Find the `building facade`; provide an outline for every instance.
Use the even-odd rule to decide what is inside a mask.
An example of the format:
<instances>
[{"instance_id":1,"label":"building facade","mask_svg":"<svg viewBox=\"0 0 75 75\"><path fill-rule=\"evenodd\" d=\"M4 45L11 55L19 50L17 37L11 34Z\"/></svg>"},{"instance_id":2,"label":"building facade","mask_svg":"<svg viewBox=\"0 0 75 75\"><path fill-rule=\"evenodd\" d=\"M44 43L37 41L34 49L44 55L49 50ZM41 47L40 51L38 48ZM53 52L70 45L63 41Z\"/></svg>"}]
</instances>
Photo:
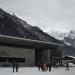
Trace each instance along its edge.
<instances>
[{"instance_id":1,"label":"building facade","mask_svg":"<svg viewBox=\"0 0 75 75\"><path fill-rule=\"evenodd\" d=\"M60 50L63 45L61 44L47 42L41 41L33 40L22 38L13 37L9 36L3 36L5 35L1 36L0 37L0 57L4 58L5 59L7 60L4 62L3 63L1 59L0 62L1 60L0 64L1 62L0 66L11 66L12 65L10 61L9 60L10 57L12 61L13 60L14 60L16 58L17 61L17 58L20 58L19 60L20 61L20 59L23 58L26 60L24 62L19 62L19 64L19 66L34 66L38 64L39 63L48 63L53 62L54 63L59 61L61 60L57 58L61 57L61 50ZM11 58L15 58L13 59Z\"/></svg>"}]
</instances>

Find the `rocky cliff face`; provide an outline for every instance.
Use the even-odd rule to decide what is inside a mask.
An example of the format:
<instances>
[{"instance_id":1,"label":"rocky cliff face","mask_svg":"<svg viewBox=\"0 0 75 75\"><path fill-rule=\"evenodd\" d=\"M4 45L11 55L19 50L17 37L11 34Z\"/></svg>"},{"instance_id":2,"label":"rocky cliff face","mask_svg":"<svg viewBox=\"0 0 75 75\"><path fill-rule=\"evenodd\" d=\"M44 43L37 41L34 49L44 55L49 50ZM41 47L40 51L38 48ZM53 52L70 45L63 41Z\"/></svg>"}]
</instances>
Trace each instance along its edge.
<instances>
[{"instance_id":1,"label":"rocky cliff face","mask_svg":"<svg viewBox=\"0 0 75 75\"><path fill-rule=\"evenodd\" d=\"M11 15L3 10L1 8L0 11L0 34L3 35L12 36L24 38L37 40L49 42L60 43L62 42L60 41L45 33L39 28L38 27L29 25L28 23L22 20L15 15Z\"/></svg>"}]
</instances>

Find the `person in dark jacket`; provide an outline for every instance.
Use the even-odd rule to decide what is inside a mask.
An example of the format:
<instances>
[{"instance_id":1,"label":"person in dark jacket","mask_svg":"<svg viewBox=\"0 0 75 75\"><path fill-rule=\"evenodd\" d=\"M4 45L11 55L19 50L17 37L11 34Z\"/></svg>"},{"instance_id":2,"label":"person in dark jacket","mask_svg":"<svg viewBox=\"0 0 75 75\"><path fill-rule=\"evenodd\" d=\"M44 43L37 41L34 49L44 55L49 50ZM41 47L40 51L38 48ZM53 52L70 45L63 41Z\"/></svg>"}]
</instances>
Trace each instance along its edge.
<instances>
[{"instance_id":1,"label":"person in dark jacket","mask_svg":"<svg viewBox=\"0 0 75 75\"><path fill-rule=\"evenodd\" d=\"M17 61L16 66L16 72L18 72L19 65Z\"/></svg>"},{"instance_id":2,"label":"person in dark jacket","mask_svg":"<svg viewBox=\"0 0 75 75\"><path fill-rule=\"evenodd\" d=\"M66 70L69 71L69 63L66 63Z\"/></svg>"},{"instance_id":3,"label":"person in dark jacket","mask_svg":"<svg viewBox=\"0 0 75 75\"><path fill-rule=\"evenodd\" d=\"M40 62L39 61L38 68L40 72L41 66Z\"/></svg>"},{"instance_id":4,"label":"person in dark jacket","mask_svg":"<svg viewBox=\"0 0 75 75\"><path fill-rule=\"evenodd\" d=\"M49 71L51 71L52 64L50 62L49 65Z\"/></svg>"},{"instance_id":5,"label":"person in dark jacket","mask_svg":"<svg viewBox=\"0 0 75 75\"><path fill-rule=\"evenodd\" d=\"M15 65L15 61L13 59L12 63L13 71L14 73Z\"/></svg>"}]
</instances>

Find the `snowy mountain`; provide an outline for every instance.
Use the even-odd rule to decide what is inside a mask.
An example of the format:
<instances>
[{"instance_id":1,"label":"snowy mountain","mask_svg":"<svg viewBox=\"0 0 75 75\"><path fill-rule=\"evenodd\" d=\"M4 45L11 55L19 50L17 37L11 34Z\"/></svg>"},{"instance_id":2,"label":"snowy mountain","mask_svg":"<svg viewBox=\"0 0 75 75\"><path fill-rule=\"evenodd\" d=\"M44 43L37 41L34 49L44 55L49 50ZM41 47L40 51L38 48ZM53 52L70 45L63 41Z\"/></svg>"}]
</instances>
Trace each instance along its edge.
<instances>
[{"instance_id":1,"label":"snowy mountain","mask_svg":"<svg viewBox=\"0 0 75 75\"><path fill-rule=\"evenodd\" d=\"M70 31L68 34L68 36L65 36L64 39L65 43L67 43L71 45L71 46L75 48L75 31Z\"/></svg>"},{"instance_id":2,"label":"snowy mountain","mask_svg":"<svg viewBox=\"0 0 75 75\"><path fill-rule=\"evenodd\" d=\"M63 49L62 48L62 53L64 57L66 55L75 56L75 31L71 31L66 33L55 32L51 32L50 35L57 39L62 41L65 45Z\"/></svg>"},{"instance_id":3,"label":"snowy mountain","mask_svg":"<svg viewBox=\"0 0 75 75\"><path fill-rule=\"evenodd\" d=\"M59 40L62 40L66 45L71 46L75 48L75 31L71 31L66 33L55 32L51 32L50 35Z\"/></svg>"},{"instance_id":4,"label":"snowy mountain","mask_svg":"<svg viewBox=\"0 0 75 75\"><path fill-rule=\"evenodd\" d=\"M66 37L66 34L58 32L50 32L49 34L59 40L63 40L64 38L65 35Z\"/></svg>"}]
</instances>

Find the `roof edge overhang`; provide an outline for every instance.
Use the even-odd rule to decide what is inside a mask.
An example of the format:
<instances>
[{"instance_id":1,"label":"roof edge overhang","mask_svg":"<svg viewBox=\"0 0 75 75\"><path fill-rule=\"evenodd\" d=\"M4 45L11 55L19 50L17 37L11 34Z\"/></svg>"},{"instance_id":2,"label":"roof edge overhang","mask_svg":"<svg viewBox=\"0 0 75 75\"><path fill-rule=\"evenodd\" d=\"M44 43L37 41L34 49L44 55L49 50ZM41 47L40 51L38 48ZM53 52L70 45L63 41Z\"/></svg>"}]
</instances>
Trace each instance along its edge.
<instances>
[{"instance_id":1,"label":"roof edge overhang","mask_svg":"<svg viewBox=\"0 0 75 75\"><path fill-rule=\"evenodd\" d=\"M45 49L44 48L48 49L52 47L63 47L65 45L63 44L55 43L42 41L34 40L23 38L16 37L3 35L0 35L0 44L6 44L4 45L8 44L6 45L12 45L23 46L31 48L43 49L41 48Z\"/></svg>"}]
</instances>

